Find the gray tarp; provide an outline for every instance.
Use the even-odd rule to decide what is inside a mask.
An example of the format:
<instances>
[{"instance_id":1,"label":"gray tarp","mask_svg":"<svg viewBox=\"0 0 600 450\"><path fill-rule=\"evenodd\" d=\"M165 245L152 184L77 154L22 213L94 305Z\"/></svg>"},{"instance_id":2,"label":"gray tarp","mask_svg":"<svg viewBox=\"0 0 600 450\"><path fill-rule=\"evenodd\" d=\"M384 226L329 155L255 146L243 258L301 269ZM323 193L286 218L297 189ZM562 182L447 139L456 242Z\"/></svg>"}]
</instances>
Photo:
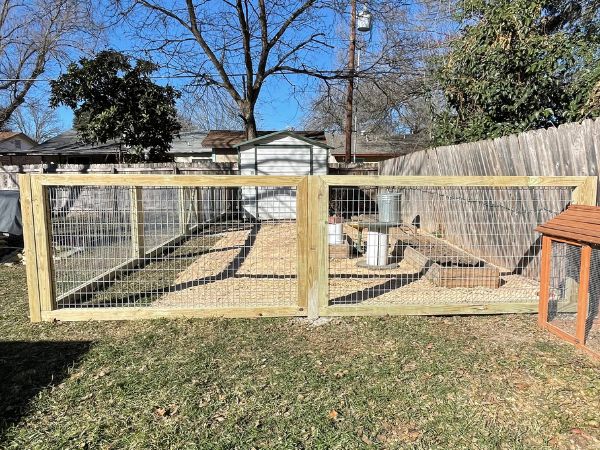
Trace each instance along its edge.
<instances>
[{"instance_id":1,"label":"gray tarp","mask_svg":"<svg viewBox=\"0 0 600 450\"><path fill-rule=\"evenodd\" d=\"M4 190L0 190L0 232L5 233L9 233L15 235L22 235L22 224L19 191Z\"/></svg>"}]
</instances>

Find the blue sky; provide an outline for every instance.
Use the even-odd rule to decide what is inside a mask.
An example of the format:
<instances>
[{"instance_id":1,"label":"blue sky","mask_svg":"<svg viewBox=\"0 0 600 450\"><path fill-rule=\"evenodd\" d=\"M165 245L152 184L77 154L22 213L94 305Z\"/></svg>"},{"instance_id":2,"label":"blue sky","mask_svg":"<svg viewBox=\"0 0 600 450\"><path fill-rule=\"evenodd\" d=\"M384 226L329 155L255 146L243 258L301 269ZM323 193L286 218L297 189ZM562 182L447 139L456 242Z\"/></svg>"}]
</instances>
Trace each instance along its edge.
<instances>
[{"instance_id":1,"label":"blue sky","mask_svg":"<svg viewBox=\"0 0 600 450\"><path fill-rule=\"evenodd\" d=\"M261 92L256 109L257 120L259 129L268 130L276 130L291 127L299 128L301 127L312 98L316 95L319 81L300 75L291 75L286 77L275 75L268 78ZM311 63L322 68L334 69L338 68L334 56L347 51L347 40L339 36L339 30L347 30L346 18L336 22L331 12L324 12L321 18L321 26L330 27L324 31L329 35L328 40L335 46L325 51L311 55ZM110 31L106 46L128 53L139 44L129 34L127 29L121 27ZM67 108L60 108L59 112L64 128L71 128L73 115L71 110ZM375 20L373 34L369 37L372 47L376 46L378 35L378 26ZM405 12L411 16L416 13L416 2L409 2L405 6ZM179 87L183 80L172 80L175 87ZM306 88L299 94L294 91L300 87ZM156 81L164 85L169 81L160 79ZM160 75L166 75L163 71Z\"/></svg>"}]
</instances>

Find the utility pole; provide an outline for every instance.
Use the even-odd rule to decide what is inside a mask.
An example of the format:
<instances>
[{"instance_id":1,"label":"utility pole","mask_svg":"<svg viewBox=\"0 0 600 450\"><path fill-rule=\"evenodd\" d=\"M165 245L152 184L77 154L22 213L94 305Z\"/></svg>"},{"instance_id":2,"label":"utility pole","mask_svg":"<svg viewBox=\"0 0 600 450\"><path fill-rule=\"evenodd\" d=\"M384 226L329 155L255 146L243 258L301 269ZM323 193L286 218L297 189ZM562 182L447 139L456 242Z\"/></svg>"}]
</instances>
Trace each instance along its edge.
<instances>
[{"instance_id":1,"label":"utility pole","mask_svg":"<svg viewBox=\"0 0 600 450\"><path fill-rule=\"evenodd\" d=\"M348 77L347 95L345 109L345 162L350 164L352 157L352 143L353 121L353 102L354 84L356 37L356 17L357 13L356 8L356 0L351 0L350 40L349 44L348 69L349 79Z\"/></svg>"}]
</instances>

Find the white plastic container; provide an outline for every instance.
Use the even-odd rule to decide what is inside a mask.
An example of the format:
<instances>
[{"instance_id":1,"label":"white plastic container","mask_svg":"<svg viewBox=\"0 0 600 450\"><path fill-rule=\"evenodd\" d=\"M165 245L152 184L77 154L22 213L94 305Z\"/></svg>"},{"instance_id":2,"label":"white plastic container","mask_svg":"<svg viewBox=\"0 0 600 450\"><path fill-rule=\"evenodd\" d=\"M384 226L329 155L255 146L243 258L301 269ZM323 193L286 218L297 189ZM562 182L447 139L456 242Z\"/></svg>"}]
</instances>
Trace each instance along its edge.
<instances>
[{"instance_id":1,"label":"white plastic container","mask_svg":"<svg viewBox=\"0 0 600 450\"><path fill-rule=\"evenodd\" d=\"M367 235L366 264L370 266L385 266L388 262L388 235L385 233L381 233L374 231L369 231Z\"/></svg>"},{"instance_id":2,"label":"white plastic container","mask_svg":"<svg viewBox=\"0 0 600 450\"><path fill-rule=\"evenodd\" d=\"M343 223L328 223L328 240L330 245L336 245L343 244L344 242L343 227Z\"/></svg>"}]
</instances>

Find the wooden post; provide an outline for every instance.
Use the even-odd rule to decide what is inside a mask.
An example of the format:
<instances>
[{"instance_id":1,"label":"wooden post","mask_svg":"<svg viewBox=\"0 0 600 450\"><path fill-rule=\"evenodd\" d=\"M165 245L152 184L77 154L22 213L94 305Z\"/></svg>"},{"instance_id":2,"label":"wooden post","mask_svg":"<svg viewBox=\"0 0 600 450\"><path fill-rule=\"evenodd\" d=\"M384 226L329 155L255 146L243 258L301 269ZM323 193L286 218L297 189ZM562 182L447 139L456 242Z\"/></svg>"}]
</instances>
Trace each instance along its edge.
<instances>
[{"instance_id":1,"label":"wooden post","mask_svg":"<svg viewBox=\"0 0 600 450\"><path fill-rule=\"evenodd\" d=\"M309 184L308 177L305 177L298 185L296 189L296 216L297 238L297 259L296 263L297 271L297 284L298 306L306 311L308 304L309 290L308 269L308 265L310 261L310 238L309 205L308 190Z\"/></svg>"},{"instance_id":2,"label":"wooden post","mask_svg":"<svg viewBox=\"0 0 600 450\"><path fill-rule=\"evenodd\" d=\"M573 192L573 202L574 204L595 206L598 186L598 177L591 176L585 178L585 181L576 187Z\"/></svg>"},{"instance_id":3,"label":"wooden post","mask_svg":"<svg viewBox=\"0 0 600 450\"><path fill-rule=\"evenodd\" d=\"M131 211L130 215L131 229L132 248L133 258L143 258L145 254L144 229L144 214L142 192L142 187L137 186L130 188L130 199Z\"/></svg>"},{"instance_id":4,"label":"wooden post","mask_svg":"<svg viewBox=\"0 0 600 450\"><path fill-rule=\"evenodd\" d=\"M46 187L42 183L41 176L31 177L31 185L32 207L34 228L36 255L38 278L40 311L42 315L47 311L51 311L56 308L54 282L54 273L50 233L51 227L50 210Z\"/></svg>"},{"instance_id":5,"label":"wooden post","mask_svg":"<svg viewBox=\"0 0 600 450\"><path fill-rule=\"evenodd\" d=\"M321 307L328 307L328 293L329 251L327 237L327 222L329 197L328 187L321 176L308 176L309 234L308 283L308 317L315 320L320 314Z\"/></svg>"},{"instance_id":6,"label":"wooden post","mask_svg":"<svg viewBox=\"0 0 600 450\"><path fill-rule=\"evenodd\" d=\"M41 322L41 309L39 291L39 285L34 224L31 189L31 175L21 174L19 176L20 198L23 230L24 248L24 252L27 276L28 295L30 316L32 322Z\"/></svg>"},{"instance_id":7,"label":"wooden post","mask_svg":"<svg viewBox=\"0 0 600 450\"><path fill-rule=\"evenodd\" d=\"M186 188L182 187L178 188L178 206L179 228L179 233L183 235L187 233L188 229L188 223L186 211Z\"/></svg>"},{"instance_id":8,"label":"wooden post","mask_svg":"<svg viewBox=\"0 0 600 450\"><path fill-rule=\"evenodd\" d=\"M538 324L542 327L544 327L548 319L548 306L550 290L550 279L551 263L552 241L548 236L542 236L542 243L541 265L540 282L539 299L538 320Z\"/></svg>"},{"instance_id":9,"label":"wooden post","mask_svg":"<svg viewBox=\"0 0 600 450\"><path fill-rule=\"evenodd\" d=\"M582 247L580 267L579 286L579 292L577 306L577 319L575 336L579 344L584 345L585 343L585 329L587 320L589 296L588 296L591 261L591 247L588 245L583 245Z\"/></svg>"}]
</instances>

